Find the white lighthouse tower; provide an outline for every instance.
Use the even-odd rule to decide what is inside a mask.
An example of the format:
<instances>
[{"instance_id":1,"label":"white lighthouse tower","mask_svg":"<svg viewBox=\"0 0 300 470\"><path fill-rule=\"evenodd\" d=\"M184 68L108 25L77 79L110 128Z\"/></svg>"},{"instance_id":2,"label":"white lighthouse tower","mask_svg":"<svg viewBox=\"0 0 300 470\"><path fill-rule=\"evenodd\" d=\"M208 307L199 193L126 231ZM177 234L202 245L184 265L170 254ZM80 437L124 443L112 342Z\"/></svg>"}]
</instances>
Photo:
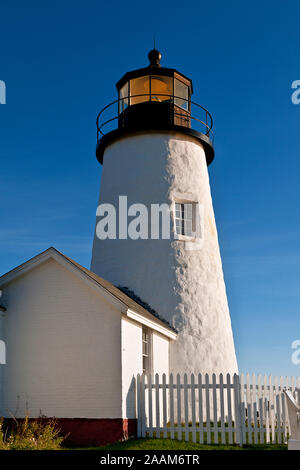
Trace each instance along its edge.
<instances>
[{"instance_id":1,"label":"white lighthouse tower","mask_svg":"<svg viewBox=\"0 0 300 470\"><path fill-rule=\"evenodd\" d=\"M149 53L150 63L147 67L127 73L117 82L118 100L101 112L97 119L98 131L97 158L103 166L99 204L112 204L121 214L117 221L116 237L99 239L95 231L91 270L119 287L129 290L145 302L178 331L178 339L170 345L170 373L234 373L238 371L231 325L209 182L208 167L214 157L211 128L212 120L207 110L191 101L192 81L178 71L160 66L161 54L155 49ZM149 218L148 235L142 229L139 237L130 238L124 227L124 213L129 207L128 222L139 215L142 205L148 209ZM162 214L166 216L163 208L168 207L171 221L171 233L169 238L160 231L159 236L150 213L152 205L160 205ZM117 121L117 128L105 133L106 126ZM115 114L107 114L116 104L118 108Z\"/></svg>"}]
</instances>

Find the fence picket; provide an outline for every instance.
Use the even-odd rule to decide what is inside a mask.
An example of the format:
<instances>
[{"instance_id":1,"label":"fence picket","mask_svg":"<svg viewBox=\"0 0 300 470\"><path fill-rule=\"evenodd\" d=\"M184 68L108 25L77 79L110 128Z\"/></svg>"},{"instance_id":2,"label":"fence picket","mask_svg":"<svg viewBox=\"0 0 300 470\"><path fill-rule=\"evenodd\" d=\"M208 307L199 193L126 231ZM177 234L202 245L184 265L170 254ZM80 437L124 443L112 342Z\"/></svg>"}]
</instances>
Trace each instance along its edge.
<instances>
[{"instance_id":1,"label":"fence picket","mask_svg":"<svg viewBox=\"0 0 300 470\"><path fill-rule=\"evenodd\" d=\"M223 374L220 374L219 376L220 392L220 412L221 432L221 442L222 444L226 444L225 431L225 419L224 414L225 416L224 409L224 395L223 378Z\"/></svg>"},{"instance_id":2,"label":"fence picket","mask_svg":"<svg viewBox=\"0 0 300 470\"><path fill-rule=\"evenodd\" d=\"M241 425L242 442L245 443L247 442L246 431L246 417L245 412L246 408L245 397L245 385L244 374L242 373L240 377L241 397L241 419L242 427Z\"/></svg>"},{"instance_id":3,"label":"fence picket","mask_svg":"<svg viewBox=\"0 0 300 470\"><path fill-rule=\"evenodd\" d=\"M280 444L281 442L281 418L280 399L280 394L278 384L278 378L277 375L274 379L275 402L275 415L276 417L275 422L277 439L277 443Z\"/></svg>"},{"instance_id":4,"label":"fence picket","mask_svg":"<svg viewBox=\"0 0 300 470\"><path fill-rule=\"evenodd\" d=\"M146 437L146 415L145 396L145 391L146 393L145 386L145 376L143 373L141 381L141 391L142 395L141 400L142 413L141 422L141 435L142 437Z\"/></svg>"},{"instance_id":5,"label":"fence picket","mask_svg":"<svg viewBox=\"0 0 300 470\"><path fill-rule=\"evenodd\" d=\"M257 407L257 400L256 381L255 374L252 374L252 391L251 398L253 409L253 415L254 435L254 443L257 444L258 444L258 431L257 412L258 412Z\"/></svg>"},{"instance_id":6,"label":"fence picket","mask_svg":"<svg viewBox=\"0 0 300 470\"><path fill-rule=\"evenodd\" d=\"M184 408L185 430L185 441L189 441L189 423L188 404L188 389L187 378L187 374L184 374Z\"/></svg>"},{"instance_id":7,"label":"fence picket","mask_svg":"<svg viewBox=\"0 0 300 470\"><path fill-rule=\"evenodd\" d=\"M174 430L174 389L173 378L173 374L170 374L169 385L169 390L170 410L170 420L171 434L170 432L171 439L174 439L175 435Z\"/></svg>"},{"instance_id":8,"label":"fence picket","mask_svg":"<svg viewBox=\"0 0 300 470\"><path fill-rule=\"evenodd\" d=\"M269 379L269 397L270 403L269 407L270 411L271 434L271 439L272 443L275 443L276 441L275 430L275 413L274 396L274 392L272 380L272 376L270 374Z\"/></svg>"},{"instance_id":9,"label":"fence picket","mask_svg":"<svg viewBox=\"0 0 300 470\"><path fill-rule=\"evenodd\" d=\"M203 403L202 384L202 375L200 374L198 374L198 406L199 414L198 412L199 418L199 442L202 444L204 441L203 419Z\"/></svg>"},{"instance_id":10,"label":"fence picket","mask_svg":"<svg viewBox=\"0 0 300 470\"><path fill-rule=\"evenodd\" d=\"M155 417L156 421L156 434L155 432L156 438L160 438L160 403L159 384L159 375L157 374L155 374L155 403L156 413Z\"/></svg>"},{"instance_id":11,"label":"fence picket","mask_svg":"<svg viewBox=\"0 0 300 470\"><path fill-rule=\"evenodd\" d=\"M213 374L212 377L212 389L213 409L213 413L214 423L213 427L214 431L214 444L217 444L218 442L218 423L217 404L217 393L216 378L216 374Z\"/></svg>"},{"instance_id":12,"label":"fence picket","mask_svg":"<svg viewBox=\"0 0 300 470\"><path fill-rule=\"evenodd\" d=\"M181 410L181 391L180 374L177 374L177 432L178 440L182 440L182 429Z\"/></svg>"},{"instance_id":13,"label":"fence picket","mask_svg":"<svg viewBox=\"0 0 300 470\"><path fill-rule=\"evenodd\" d=\"M165 372L162 376L162 386L163 404L163 437L166 438L167 438L167 391L166 380L166 376Z\"/></svg>"},{"instance_id":14,"label":"fence picket","mask_svg":"<svg viewBox=\"0 0 300 470\"><path fill-rule=\"evenodd\" d=\"M290 385L293 395L295 394L295 390L294 377L292 376L290 377L291 387Z\"/></svg>"},{"instance_id":15,"label":"fence picket","mask_svg":"<svg viewBox=\"0 0 300 470\"><path fill-rule=\"evenodd\" d=\"M246 376L246 388L247 408L247 425L248 439L248 443L252 445L252 406L250 376L248 373Z\"/></svg>"},{"instance_id":16,"label":"fence picket","mask_svg":"<svg viewBox=\"0 0 300 470\"><path fill-rule=\"evenodd\" d=\"M258 375L258 381L257 379L258 387L257 393L258 403L259 423L259 440L260 444L264 444L264 424L263 405L263 396L262 383L262 379L261 375Z\"/></svg>"},{"instance_id":17,"label":"fence picket","mask_svg":"<svg viewBox=\"0 0 300 470\"><path fill-rule=\"evenodd\" d=\"M196 440L196 415L195 396L195 379L194 374L191 374L191 401L192 421L192 440L195 444Z\"/></svg>"},{"instance_id":18,"label":"fence picket","mask_svg":"<svg viewBox=\"0 0 300 470\"><path fill-rule=\"evenodd\" d=\"M141 422L142 412L141 403L141 399L143 395L141 392L140 388L141 386L141 378L140 374L137 374L136 383L136 394L137 414L137 437L141 437Z\"/></svg>"},{"instance_id":19,"label":"fence picket","mask_svg":"<svg viewBox=\"0 0 300 470\"><path fill-rule=\"evenodd\" d=\"M210 444L211 442L211 432L210 413L210 402L209 375L207 374L205 374L205 388L206 408L206 422L207 440L207 444Z\"/></svg>"},{"instance_id":20,"label":"fence picket","mask_svg":"<svg viewBox=\"0 0 300 470\"><path fill-rule=\"evenodd\" d=\"M241 394L239 376L236 374L234 374L233 380L234 390L233 388L234 396L234 404L235 416L234 420L235 434L235 443L238 443L242 448L243 442L243 438L241 422Z\"/></svg>"},{"instance_id":21,"label":"fence picket","mask_svg":"<svg viewBox=\"0 0 300 470\"><path fill-rule=\"evenodd\" d=\"M233 442L233 426L232 407L232 397L231 382L231 378L230 374L227 374L227 401L228 421L229 440L229 444L232 444Z\"/></svg>"},{"instance_id":22,"label":"fence picket","mask_svg":"<svg viewBox=\"0 0 300 470\"><path fill-rule=\"evenodd\" d=\"M149 436L152 437L153 437L153 418L152 399L152 378L151 374L148 374L147 385L148 383L148 407L149 415L148 413L149 421Z\"/></svg>"},{"instance_id":23,"label":"fence picket","mask_svg":"<svg viewBox=\"0 0 300 470\"><path fill-rule=\"evenodd\" d=\"M267 377L265 374L264 379L264 408L265 416L266 436L266 442L269 443L270 443L270 413L269 415L270 408L269 397L267 381Z\"/></svg>"},{"instance_id":24,"label":"fence picket","mask_svg":"<svg viewBox=\"0 0 300 470\"><path fill-rule=\"evenodd\" d=\"M286 414L285 405L286 407L285 401L285 397L283 392L284 388L284 379L281 375L280 380L281 400L282 420L282 430L283 428L282 437L282 442L285 443L286 443L287 439L287 431Z\"/></svg>"},{"instance_id":25,"label":"fence picket","mask_svg":"<svg viewBox=\"0 0 300 470\"><path fill-rule=\"evenodd\" d=\"M286 376L285 379L286 384L286 388L289 389L289 383L288 376ZM290 426L288 421L288 433L290 436ZM285 408L286 412L286 416L287 414L287 403Z\"/></svg>"}]
</instances>

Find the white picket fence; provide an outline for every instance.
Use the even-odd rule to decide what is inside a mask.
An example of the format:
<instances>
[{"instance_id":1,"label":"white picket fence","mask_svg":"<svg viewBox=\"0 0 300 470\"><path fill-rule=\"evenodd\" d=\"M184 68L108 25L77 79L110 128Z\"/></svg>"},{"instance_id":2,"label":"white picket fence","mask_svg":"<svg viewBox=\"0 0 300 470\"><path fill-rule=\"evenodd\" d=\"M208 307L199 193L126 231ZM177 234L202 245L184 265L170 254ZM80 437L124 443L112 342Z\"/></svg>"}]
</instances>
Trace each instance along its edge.
<instances>
[{"instance_id":1,"label":"white picket fence","mask_svg":"<svg viewBox=\"0 0 300 470\"><path fill-rule=\"evenodd\" d=\"M289 432L289 425L287 412L286 399L283 390L290 389L298 400L300 399L300 378L284 378L250 375L216 376L185 374L182 378L178 373L177 377L156 374L153 378L151 375L137 375L137 403L138 437L151 437L176 439L211 444L245 444L286 443Z\"/></svg>"}]
</instances>

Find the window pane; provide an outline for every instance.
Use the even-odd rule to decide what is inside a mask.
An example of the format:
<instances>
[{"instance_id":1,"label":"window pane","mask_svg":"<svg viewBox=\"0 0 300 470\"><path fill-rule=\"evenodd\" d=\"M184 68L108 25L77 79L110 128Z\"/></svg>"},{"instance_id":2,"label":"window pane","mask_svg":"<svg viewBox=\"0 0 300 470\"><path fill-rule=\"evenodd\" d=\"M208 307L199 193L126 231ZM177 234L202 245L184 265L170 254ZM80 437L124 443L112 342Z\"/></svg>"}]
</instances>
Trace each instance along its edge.
<instances>
[{"instance_id":1,"label":"window pane","mask_svg":"<svg viewBox=\"0 0 300 470\"><path fill-rule=\"evenodd\" d=\"M160 102L165 101L172 102L173 98L173 81L172 77L158 76L151 76L151 100L154 101L158 101ZM168 96L163 96L166 95Z\"/></svg>"},{"instance_id":2,"label":"window pane","mask_svg":"<svg viewBox=\"0 0 300 470\"><path fill-rule=\"evenodd\" d=\"M119 105L119 114L121 113L127 108L128 104L128 82L120 89L119 94L119 100L120 98Z\"/></svg>"},{"instance_id":3,"label":"window pane","mask_svg":"<svg viewBox=\"0 0 300 470\"><path fill-rule=\"evenodd\" d=\"M192 204L185 204L185 217L189 219L192 219Z\"/></svg>"},{"instance_id":4,"label":"window pane","mask_svg":"<svg viewBox=\"0 0 300 470\"><path fill-rule=\"evenodd\" d=\"M147 357L143 357L143 373L148 373L148 359Z\"/></svg>"},{"instance_id":5,"label":"window pane","mask_svg":"<svg viewBox=\"0 0 300 470\"><path fill-rule=\"evenodd\" d=\"M145 77L141 77L134 79L130 80L130 104L132 105L140 103L147 101L149 101L150 97L149 76L143 76ZM138 96L134 97L134 95L145 95L146 93L146 96Z\"/></svg>"},{"instance_id":6,"label":"window pane","mask_svg":"<svg viewBox=\"0 0 300 470\"><path fill-rule=\"evenodd\" d=\"M184 234L188 236L192 236L192 221L190 220L185 220L184 223Z\"/></svg>"},{"instance_id":7,"label":"window pane","mask_svg":"<svg viewBox=\"0 0 300 470\"><path fill-rule=\"evenodd\" d=\"M174 99L174 103L179 106L186 110L188 110L188 106L189 92L188 86L186 85L182 82L176 79L175 78L175 83L174 96L178 97Z\"/></svg>"}]
</instances>

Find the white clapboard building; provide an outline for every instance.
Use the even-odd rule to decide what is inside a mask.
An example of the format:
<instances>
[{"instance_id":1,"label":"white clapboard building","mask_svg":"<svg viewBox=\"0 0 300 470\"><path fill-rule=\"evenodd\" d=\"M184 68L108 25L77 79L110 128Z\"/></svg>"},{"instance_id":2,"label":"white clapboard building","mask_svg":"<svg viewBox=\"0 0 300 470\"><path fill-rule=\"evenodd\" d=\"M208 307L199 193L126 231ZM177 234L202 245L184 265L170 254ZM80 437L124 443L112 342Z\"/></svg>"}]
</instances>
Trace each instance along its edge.
<instances>
[{"instance_id":1,"label":"white clapboard building","mask_svg":"<svg viewBox=\"0 0 300 470\"><path fill-rule=\"evenodd\" d=\"M64 432L71 432L72 442L94 444L113 441L135 434L136 424L135 395L135 377L144 370L153 369L161 374L169 372L169 342L175 340L177 335L173 328L111 284L62 254L53 248L49 249L1 277L0 286L3 293L1 300L4 312L0 312L0 338L4 339L6 346L6 365L1 365L0 416L22 418L27 414L32 418L42 416L59 418L59 423Z\"/></svg>"},{"instance_id":2,"label":"white clapboard building","mask_svg":"<svg viewBox=\"0 0 300 470\"><path fill-rule=\"evenodd\" d=\"M90 271L53 248L48 249L0 278L1 299L0 336L6 343L7 364L0 369L0 416L57 417L63 430L69 431L72 442L95 444L121 439L135 433L136 422L135 379L138 373L211 373L233 374L238 371L209 183L208 166L213 160L212 119L207 110L191 101L193 89L191 80L176 70L160 66L161 54L155 49L149 53L150 64L146 67L126 73L117 84L118 100L99 114L97 121L98 130L97 157L103 168L100 196ZM109 213L109 206L117 212L114 235L102 236L99 229L104 213ZM147 234L141 227L141 216L144 209L152 216L153 204L158 208L158 219L149 221ZM170 235L158 226L165 207L169 215ZM135 217L134 231L125 224L127 216Z\"/></svg>"}]
</instances>

